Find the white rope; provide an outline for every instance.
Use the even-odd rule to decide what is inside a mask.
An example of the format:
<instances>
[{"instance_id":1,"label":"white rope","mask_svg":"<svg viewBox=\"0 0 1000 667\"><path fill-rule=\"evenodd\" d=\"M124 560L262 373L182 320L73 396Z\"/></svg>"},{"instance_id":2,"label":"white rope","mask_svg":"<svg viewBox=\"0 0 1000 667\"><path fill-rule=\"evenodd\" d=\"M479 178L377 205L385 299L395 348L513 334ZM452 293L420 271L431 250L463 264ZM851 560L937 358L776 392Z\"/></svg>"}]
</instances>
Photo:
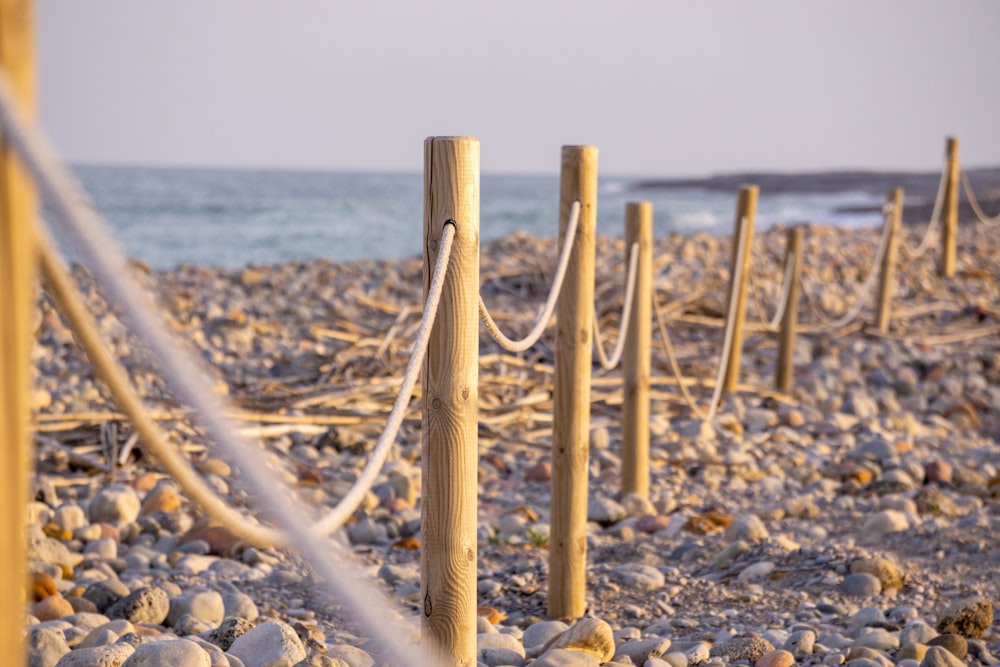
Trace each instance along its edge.
<instances>
[{"instance_id":1,"label":"white rope","mask_svg":"<svg viewBox=\"0 0 1000 667\"><path fill-rule=\"evenodd\" d=\"M479 310L480 316L486 328L496 342L505 350L513 353L525 351L537 342L546 328L554 310L563 284L577 230L580 213L580 201L575 201L572 205L563 244L556 271L547 300L532 330L523 338L517 341L510 339L501 332L486 306L481 294L479 296Z\"/></svg>"},{"instance_id":2,"label":"white rope","mask_svg":"<svg viewBox=\"0 0 1000 667\"><path fill-rule=\"evenodd\" d=\"M750 280L755 308L760 321L769 332L779 331L781 321L787 307L791 290L792 276L792 257L786 253L782 290L776 312L770 320L765 320L766 316L759 293L759 283L753 263L750 264Z\"/></svg>"},{"instance_id":3,"label":"white rope","mask_svg":"<svg viewBox=\"0 0 1000 667\"><path fill-rule=\"evenodd\" d=\"M888 247L888 242L891 235L891 226L888 219L892 214L892 204L887 204L883 207L884 219L881 237L873 259L873 263L864 282L857 293L857 299L853 306L840 317L832 322L825 320L829 323L819 330L831 330L840 328L852 322L860 313L871 295L871 291L879 274L878 268L881 264ZM809 291L803 290L808 295Z\"/></svg>"},{"instance_id":4,"label":"white rope","mask_svg":"<svg viewBox=\"0 0 1000 667\"><path fill-rule=\"evenodd\" d=\"M660 335L667 356L683 396L696 415L708 423L714 419L721 401L725 373L732 345L734 341L736 313L739 291L738 272L734 272L731 280L729 300L722 348L718 362L714 388L707 413L703 412L687 389L672 345L657 300L654 294L653 303ZM738 238L734 266L742 266L749 233L749 226L744 219L740 227L740 233Z\"/></svg>"},{"instance_id":5,"label":"white rope","mask_svg":"<svg viewBox=\"0 0 1000 667\"><path fill-rule=\"evenodd\" d=\"M974 212L983 225L990 227L1000 224L1000 214L991 217L986 215L979 203L975 195L966 171L962 168L960 172L967 198Z\"/></svg>"},{"instance_id":6,"label":"white rope","mask_svg":"<svg viewBox=\"0 0 1000 667\"><path fill-rule=\"evenodd\" d=\"M900 248L904 256L908 259L917 259L923 255L928 249L940 225L943 202L947 179L947 160L945 164L942 168L940 180L930 220L927 225L926 231L919 245L915 248L909 248L904 239L900 244Z\"/></svg>"},{"instance_id":7,"label":"white rope","mask_svg":"<svg viewBox=\"0 0 1000 667\"><path fill-rule=\"evenodd\" d=\"M630 252L628 273L619 335L610 357L605 355L603 344L597 317L593 321L593 325L595 340L595 347L600 364L606 370L611 370L619 364L624 350L624 345L629 331L637 272L639 244L633 243Z\"/></svg>"},{"instance_id":8,"label":"white rope","mask_svg":"<svg viewBox=\"0 0 1000 667\"><path fill-rule=\"evenodd\" d=\"M162 373L171 389L198 412L209 433L232 460L240 461L244 477L260 500L260 505L272 514L303 555L335 594L343 597L365 626L382 640L400 664L423 665L431 664L426 655L403 640L406 635L391 618L391 613L379 596L355 581L360 575L347 566L341 553L336 566L331 554L340 551L336 544L315 530L315 526L301 520L309 511L285 489L277 486L261 449L236 437L236 426L223 416L221 401L209 390L191 356L173 343L161 318L151 315L145 296L126 278L130 272L125 254L103 221L89 204L81 188L56 159L47 141L23 116L13 97L6 77L0 74L0 123L6 140L50 202L63 228L73 239L108 292L118 303L159 360Z\"/></svg>"}]
</instances>

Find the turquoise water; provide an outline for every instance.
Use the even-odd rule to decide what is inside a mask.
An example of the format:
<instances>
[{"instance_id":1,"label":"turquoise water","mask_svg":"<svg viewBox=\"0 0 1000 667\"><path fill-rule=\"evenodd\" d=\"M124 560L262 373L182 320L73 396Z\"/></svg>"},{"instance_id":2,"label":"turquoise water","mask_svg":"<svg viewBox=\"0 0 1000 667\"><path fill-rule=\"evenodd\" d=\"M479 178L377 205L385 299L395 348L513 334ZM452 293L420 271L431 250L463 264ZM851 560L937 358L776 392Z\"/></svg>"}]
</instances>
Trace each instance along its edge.
<instances>
[{"instance_id":1,"label":"turquoise water","mask_svg":"<svg viewBox=\"0 0 1000 667\"><path fill-rule=\"evenodd\" d=\"M421 254L423 183L421 174L395 174L104 167L76 167L75 171L97 207L117 233L129 255L164 270L185 263L231 267L320 258L342 261L364 258L391 259ZM655 233L706 231L731 233L737 195L694 188L678 190L634 190L639 179L608 177L600 181L598 200L598 233L606 235L621 235L626 202L648 200L654 204ZM481 237L485 242L520 230L543 237L557 234L558 177L487 175L481 177ZM872 196L858 191L833 194L760 195L757 228L779 223L811 222L855 226L880 224L879 215L842 216L834 211L841 206L878 204Z\"/></svg>"}]
</instances>

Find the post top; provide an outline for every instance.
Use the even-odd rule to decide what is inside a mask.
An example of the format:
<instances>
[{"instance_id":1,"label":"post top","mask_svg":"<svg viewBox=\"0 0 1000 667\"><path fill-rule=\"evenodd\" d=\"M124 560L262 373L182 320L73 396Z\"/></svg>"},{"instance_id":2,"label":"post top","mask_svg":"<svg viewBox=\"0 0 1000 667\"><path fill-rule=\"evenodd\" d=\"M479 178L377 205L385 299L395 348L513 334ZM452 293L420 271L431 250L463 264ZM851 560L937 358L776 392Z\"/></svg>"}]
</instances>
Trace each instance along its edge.
<instances>
[{"instance_id":1,"label":"post top","mask_svg":"<svg viewBox=\"0 0 1000 667\"><path fill-rule=\"evenodd\" d=\"M438 141L455 142L465 142L469 141L478 142L478 138L471 136L456 135L454 136L445 135L443 136L430 136L426 138L426 142Z\"/></svg>"}]
</instances>

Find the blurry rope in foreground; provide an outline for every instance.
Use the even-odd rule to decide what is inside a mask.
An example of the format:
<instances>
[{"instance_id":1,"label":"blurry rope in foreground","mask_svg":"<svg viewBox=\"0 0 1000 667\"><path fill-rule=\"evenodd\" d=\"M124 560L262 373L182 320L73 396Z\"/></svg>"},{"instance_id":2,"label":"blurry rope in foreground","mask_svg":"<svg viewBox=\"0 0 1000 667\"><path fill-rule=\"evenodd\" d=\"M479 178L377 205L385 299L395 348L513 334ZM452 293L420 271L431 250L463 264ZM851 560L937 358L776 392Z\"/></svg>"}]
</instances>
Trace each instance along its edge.
<instances>
[{"instance_id":1,"label":"blurry rope in foreground","mask_svg":"<svg viewBox=\"0 0 1000 667\"><path fill-rule=\"evenodd\" d=\"M1000 214L991 217L986 215L979 203L975 195L966 171L962 168L960 172L967 198L974 212L982 224L991 227L1000 224Z\"/></svg>"},{"instance_id":2,"label":"blurry rope in foreground","mask_svg":"<svg viewBox=\"0 0 1000 667\"><path fill-rule=\"evenodd\" d=\"M655 293L652 300L660 336L666 354L683 396L696 415L708 423L714 419L721 399L727 364L734 340L735 326L735 316L740 286L735 278L731 282L723 344L718 362L714 388L708 411L704 412L687 389L672 345L665 324ZM746 250L746 242L750 227L744 222L740 227L741 232L737 241L736 257L738 266Z\"/></svg>"},{"instance_id":3,"label":"blurry rope in foreground","mask_svg":"<svg viewBox=\"0 0 1000 667\"><path fill-rule=\"evenodd\" d=\"M611 370L619 364L622 355L630 324L637 272L639 244L634 242L631 247L629 258L629 264L620 330L619 335L611 355L606 357L603 347L603 342L597 317L594 317L593 324L595 338L594 342L600 364L606 370Z\"/></svg>"},{"instance_id":4,"label":"blurry rope in foreground","mask_svg":"<svg viewBox=\"0 0 1000 667\"><path fill-rule=\"evenodd\" d=\"M563 284L578 226L580 211L580 201L575 201L572 205L564 240L556 271L547 300L532 330L523 338L517 341L510 339L501 332L486 306L481 294L479 296L479 309L480 317L491 336L504 350L514 353L527 350L538 341L544 331L555 308Z\"/></svg>"},{"instance_id":5,"label":"blurry rope in foreground","mask_svg":"<svg viewBox=\"0 0 1000 667\"><path fill-rule=\"evenodd\" d=\"M906 244L905 240L901 241L900 248L907 259L916 259L922 256L926 252L930 245L935 233L940 225L943 202L947 179L947 169L943 166L935 201L930 220L928 223L927 229L919 245L915 248L911 248Z\"/></svg>"},{"instance_id":6,"label":"blurry rope in foreground","mask_svg":"<svg viewBox=\"0 0 1000 667\"><path fill-rule=\"evenodd\" d=\"M300 518L309 511L283 488L277 488L261 448L236 437L234 425L222 415L221 401L208 389L190 355L178 348L168 336L162 319L151 311L143 294L127 277L129 270L125 254L105 223L89 204L81 188L56 158L46 139L25 120L13 97L6 77L0 74L0 124L6 141L49 200L63 228L73 239L91 265L91 269L119 305L158 358L164 378L177 396L196 409L209 433L232 460L239 460L246 479L265 507L274 515L290 539L335 594L342 597L366 628L381 639L398 664L431 665L429 658L403 640L406 635L391 618L388 606L371 589L357 584L359 574L346 566L344 557L339 558L340 567L335 565L331 556L338 548ZM443 239L451 239L446 229Z\"/></svg>"},{"instance_id":7,"label":"blurry rope in foreground","mask_svg":"<svg viewBox=\"0 0 1000 667\"><path fill-rule=\"evenodd\" d=\"M815 331L829 331L840 328L850 323L858 316L870 297L872 289L879 274L878 269L887 250L891 229L888 219L892 212L892 204L886 204L883 208L884 217L881 237L874 256L872 265L865 280L857 293L857 299L853 306L837 319L832 321L814 307L813 312L823 321L823 325ZM803 291L811 301L811 296L803 283Z\"/></svg>"}]
</instances>

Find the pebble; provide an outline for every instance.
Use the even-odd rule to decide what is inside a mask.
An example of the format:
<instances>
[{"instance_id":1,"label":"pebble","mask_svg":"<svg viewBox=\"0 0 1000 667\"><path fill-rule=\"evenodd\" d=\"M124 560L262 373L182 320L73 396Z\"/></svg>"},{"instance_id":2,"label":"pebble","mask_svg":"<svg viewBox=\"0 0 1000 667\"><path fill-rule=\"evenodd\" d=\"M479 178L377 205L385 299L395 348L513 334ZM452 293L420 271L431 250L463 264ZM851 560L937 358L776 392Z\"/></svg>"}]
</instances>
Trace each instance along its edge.
<instances>
[{"instance_id":1,"label":"pebble","mask_svg":"<svg viewBox=\"0 0 1000 667\"><path fill-rule=\"evenodd\" d=\"M306 653L302 643L294 629L288 624L278 621L268 621L237 637L227 651L242 660L247 667L264 667L283 658L289 660L293 664L305 658Z\"/></svg>"},{"instance_id":2,"label":"pebble","mask_svg":"<svg viewBox=\"0 0 1000 667\"><path fill-rule=\"evenodd\" d=\"M187 667L211 667L212 663L208 653L195 642L184 639L175 639L145 643L136 647L134 652L122 663L122 667L158 667L164 665L173 665Z\"/></svg>"},{"instance_id":3,"label":"pebble","mask_svg":"<svg viewBox=\"0 0 1000 667\"><path fill-rule=\"evenodd\" d=\"M617 661L628 659L634 664L639 665L644 664L649 658L658 658L665 654L671 645L671 639L658 637L623 642L617 647L613 659Z\"/></svg>"},{"instance_id":4,"label":"pebble","mask_svg":"<svg viewBox=\"0 0 1000 667\"><path fill-rule=\"evenodd\" d=\"M865 572L858 572L847 575L841 583L840 588L842 592L846 595L854 597L867 597L878 595L882 590L882 585L879 579L872 574Z\"/></svg>"},{"instance_id":5,"label":"pebble","mask_svg":"<svg viewBox=\"0 0 1000 667\"><path fill-rule=\"evenodd\" d=\"M162 623L167 617L170 607L170 600L168 595L163 589L155 587L143 587L123 597L112 604L105 612L109 618L122 618L137 624L149 624L156 625Z\"/></svg>"},{"instance_id":6,"label":"pebble","mask_svg":"<svg viewBox=\"0 0 1000 667\"><path fill-rule=\"evenodd\" d=\"M195 619L209 624L214 628L222 621L225 615L225 608L222 595L216 591L208 590L199 590L189 589L169 601L169 609L166 621L167 626L176 626L177 622L182 616L189 615Z\"/></svg>"},{"instance_id":7,"label":"pebble","mask_svg":"<svg viewBox=\"0 0 1000 667\"><path fill-rule=\"evenodd\" d=\"M978 598L954 603L942 614L935 628L941 633L953 633L968 638L981 638L993 620L993 606L991 602L983 598Z\"/></svg>"},{"instance_id":8,"label":"pebble","mask_svg":"<svg viewBox=\"0 0 1000 667\"><path fill-rule=\"evenodd\" d=\"M98 492L91 500L88 507L89 520L94 523L105 522L113 524L125 524L135 521L139 514L141 505L139 497L133 489L123 485L111 485Z\"/></svg>"},{"instance_id":9,"label":"pebble","mask_svg":"<svg viewBox=\"0 0 1000 667\"><path fill-rule=\"evenodd\" d=\"M608 623L600 619L594 618L582 618L568 629L548 642L544 647L543 654L559 649L567 649L575 652L588 654L597 659L599 663L604 663L611 659L615 652L615 643L612 629Z\"/></svg>"},{"instance_id":10,"label":"pebble","mask_svg":"<svg viewBox=\"0 0 1000 667\"><path fill-rule=\"evenodd\" d=\"M720 657L730 662L746 661L753 665L764 655L774 650L774 646L765 639L758 637L737 637L714 644L710 650L709 655L713 657Z\"/></svg>"},{"instance_id":11,"label":"pebble","mask_svg":"<svg viewBox=\"0 0 1000 667\"><path fill-rule=\"evenodd\" d=\"M792 667L795 663L795 656L790 652L783 650L772 650L759 657L754 664L757 667Z\"/></svg>"},{"instance_id":12,"label":"pebble","mask_svg":"<svg viewBox=\"0 0 1000 667\"><path fill-rule=\"evenodd\" d=\"M665 583L665 577L659 570L653 567L639 564L625 564L613 568L609 573L612 580L630 588L645 591L653 591L662 588Z\"/></svg>"},{"instance_id":13,"label":"pebble","mask_svg":"<svg viewBox=\"0 0 1000 667\"><path fill-rule=\"evenodd\" d=\"M946 649L938 646L929 647L923 659L920 663L920 667L961 667L965 665L963 661L959 659Z\"/></svg>"},{"instance_id":14,"label":"pebble","mask_svg":"<svg viewBox=\"0 0 1000 667\"><path fill-rule=\"evenodd\" d=\"M554 648L546 652L531 663L531 667L598 667L603 664L600 660L589 653L580 651L558 648Z\"/></svg>"},{"instance_id":15,"label":"pebble","mask_svg":"<svg viewBox=\"0 0 1000 667\"><path fill-rule=\"evenodd\" d=\"M928 646L939 646L946 649L960 660L963 660L969 652L968 641L962 636L957 634L945 633L932 638L927 641Z\"/></svg>"}]
</instances>

